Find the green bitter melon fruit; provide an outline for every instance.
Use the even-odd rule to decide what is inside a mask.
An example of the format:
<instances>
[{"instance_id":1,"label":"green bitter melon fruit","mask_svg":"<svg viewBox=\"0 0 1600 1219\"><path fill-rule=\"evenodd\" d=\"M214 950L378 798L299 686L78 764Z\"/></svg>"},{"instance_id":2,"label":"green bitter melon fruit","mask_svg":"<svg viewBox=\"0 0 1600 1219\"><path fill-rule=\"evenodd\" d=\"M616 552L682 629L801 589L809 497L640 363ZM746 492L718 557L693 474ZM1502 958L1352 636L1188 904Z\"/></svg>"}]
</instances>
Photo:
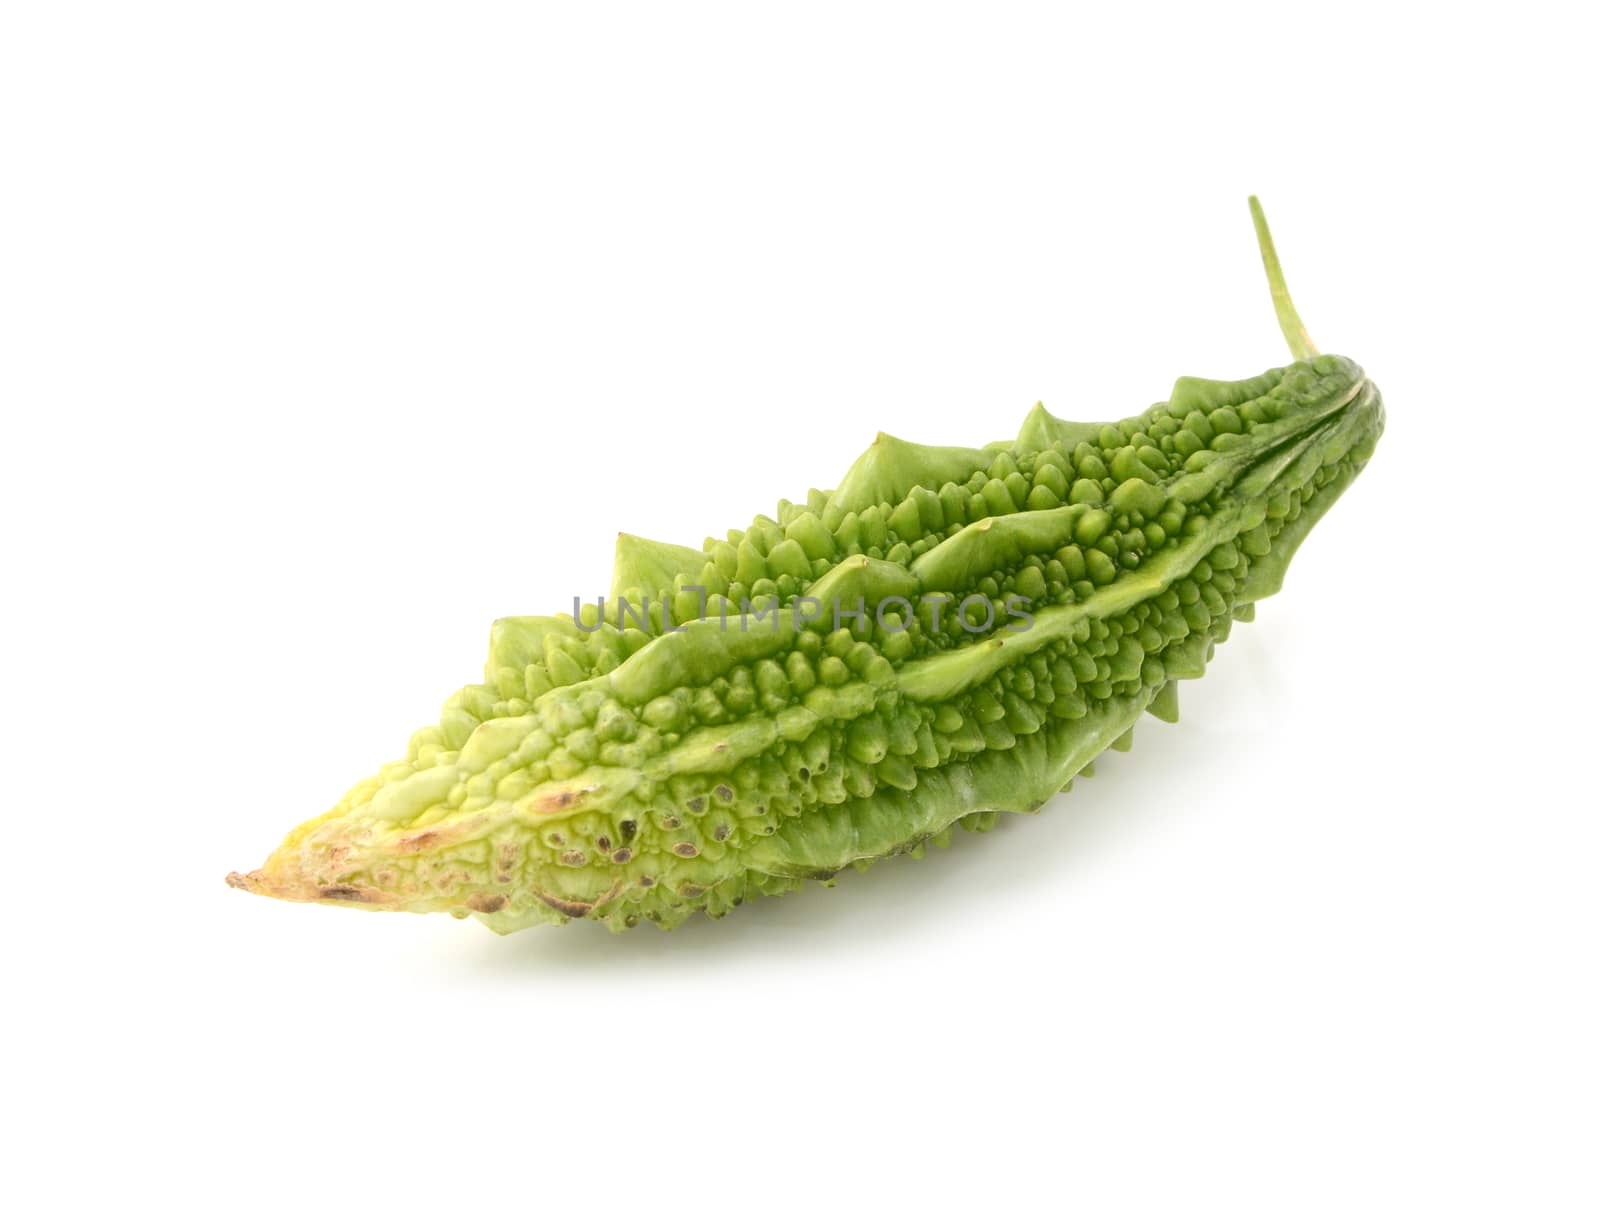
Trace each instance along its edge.
<instances>
[{"instance_id":1,"label":"green bitter melon fruit","mask_svg":"<svg viewBox=\"0 0 1600 1219\"><path fill-rule=\"evenodd\" d=\"M926 447L881 434L831 492L816 491L697 549L619 536L609 608L584 604L575 616L515 617L494 622L484 680L451 696L438 723L413 735L406 756L350 790L332 810L297 827L260 869L227 880L259 895L364 908L473 915L498 932L588 917L619 931L645 921L670 929L698 910L716 918L751 897L779 894L887 856L948 843L954 826L986 831L1002 811L1035 812L1108 748L1126 748L1141 713L1176 720L1178 681L1200 677L1216 645L1278 587L1297 546L1370 458L1385 422L1379 391L1348 358L1317 354L1290 301L1261 210L1250 201L1277 314L1295 362L1240 382L1180 378L1167 401L1117 423L1067 423L1035 405L1015 439L978 448Z\"/></svg>"}]
</instances>

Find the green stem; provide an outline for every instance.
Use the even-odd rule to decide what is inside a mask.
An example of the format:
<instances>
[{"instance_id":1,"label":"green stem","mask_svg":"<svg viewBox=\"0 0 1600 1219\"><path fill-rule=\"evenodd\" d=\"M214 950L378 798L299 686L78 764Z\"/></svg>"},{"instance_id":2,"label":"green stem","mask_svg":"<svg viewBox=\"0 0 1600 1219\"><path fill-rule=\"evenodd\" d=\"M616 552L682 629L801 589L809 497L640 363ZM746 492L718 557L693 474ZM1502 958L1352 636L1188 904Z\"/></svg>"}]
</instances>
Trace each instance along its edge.
<instances>
[{"instance_id":1,"label":"green stem","mask_svg":"<svg viewBox=\"0 0 1600 1219\"><path fill-rule=\"evenodd\" d=\"M1318 354L1318 350L1309 335L1290 297L1268 225L1259 200L1253 194L1248 200L1277 318L1292 354L1296 360L1306 360Z\"/></svg>"}]
</instances>

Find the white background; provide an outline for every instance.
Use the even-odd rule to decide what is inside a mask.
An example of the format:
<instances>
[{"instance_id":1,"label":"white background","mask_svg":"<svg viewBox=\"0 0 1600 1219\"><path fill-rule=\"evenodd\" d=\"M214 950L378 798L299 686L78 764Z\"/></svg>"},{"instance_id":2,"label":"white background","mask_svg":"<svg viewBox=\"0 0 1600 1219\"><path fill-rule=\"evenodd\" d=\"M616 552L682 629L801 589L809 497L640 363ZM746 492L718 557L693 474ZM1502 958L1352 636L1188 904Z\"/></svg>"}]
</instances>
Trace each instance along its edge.
<instances>
[{"instance_id":1,"label":"white background","mask_svg":"<svg viewBox=\"0 0 1600 1219\"><path fill-rule=\"evenodd\" d=\"M26 1213L627 1214L1057 1212L1091 1215L1594 1215L1599 1207L1594 727L1595 91L1587 39L1562 6L1062 7L321 4L9 4L0 25L0 403L3 407L6 972L7 1195ZM668 935L576 925L497 938L477 924L268 903L222 885L385 760L481 667L489 621L604 591L618 529L694 544L837 477L876 432L972 445L1011 434L1036 398L1063 416L1120 418L1162 398L1178 374L1240 377L1284 361L1244 204L1252 190L1265 200L1299 306L1320 345L1359 359L1386 393L1390 428L1371 466L1302 550L1286 586L1184 692L1181 725L1144 721L1134 747L1036 818Z\"/></svg>"}]
</instances>

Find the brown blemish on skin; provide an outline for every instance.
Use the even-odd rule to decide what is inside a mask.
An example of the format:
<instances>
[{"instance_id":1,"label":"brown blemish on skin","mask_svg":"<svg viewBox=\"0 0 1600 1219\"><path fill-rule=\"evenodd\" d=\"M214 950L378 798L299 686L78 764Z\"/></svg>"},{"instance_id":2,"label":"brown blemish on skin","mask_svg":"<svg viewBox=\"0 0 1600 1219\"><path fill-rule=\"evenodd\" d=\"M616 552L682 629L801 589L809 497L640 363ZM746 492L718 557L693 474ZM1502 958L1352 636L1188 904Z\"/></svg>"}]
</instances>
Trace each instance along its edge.
<instances>
[{"instance_id":1,"label":"brown blemish on skin","mask_svg":"<svg viewBox=\"0 0 1600 1219\"><path fill-rule=\"evenodd\" d=\"M679 827L681 823L680 819L675 816L668 816L663 819L662 824L665 829L674 829Z\"/></svg>"},{"instance_id":2,"label":"brown blemish on skin","mask_svg":"<svg viewBox=\"0 0 1600 1219\"><path fill-rule=\"evenodd\" d=\"M700 796L696 796L691 798L686 802L686 806L689 811L697 814L704 810L705 804L704 798Z\"/></svg>"},{"instance_id":3,"label":"brown blemish on skin","mask_svg":"<svg viewBox=\"0 0 1600 1219\"><path fill-rule=\"evenodd\" d=\"M729 826L724 823L716 826L713 831L712 836L714 840L720 842L727 839L731 831Z\"/></svg>"},{"instance_id":4,"label":"brown blemish on skin","mask_svg":"<svg viewBox=\"0 0 1600 1219\"><path fill-rule=\"evenodd\" d=\"M621 847L614 852L612 856L613 862L619 864L625 864L631 859L632 853L630 849L626 847Z\"/></svg>"},{"instance_id":5,"label":"brown blemish on skin","mask_svg":"<svg viewBox=\"0 0 1600 1219\"><path fill-rule=\"evenodd\" d=\"M493 913L503 908L506 904L506 896L499 894L481 894L474 894L466 899L466 905L473 910L482 913Z\"/></svg>"},{"instance_id":6,"label":"brown blemish on skin","mask_svg":"<svg viewBox=\"0 0 1600 1219\"><path fill-rule=\"evenodd\" d=\"M679 842L672 847L673 852L681 857L690 858L697 856L699 853L697 846L689 842Z\"/></svg>"},{"instance_id":7,"label":"brown blemish on skin","mask_svg":"<svg viewBox=\"0 0 1600 1219\"><path fill-rule=\"evenodd\" d=\"M529 812L536 816L548 816L571 810L583 804L587 797L600 790L600 784L592 784L582 787L561 787L534 797L527 805Z\"/></svg>"},{"instance_id":8,"label":"brown blemish on skin","mask_svg":"<svg viewBox=\"0 0 1600 1219\"><path fill-rule=\"evenodd\" d=\"M541 892L536 890L534 895L546 905L569 917L578 918L589 917L593 912L609 903L628 887L627 880L619 880L611 888L591 901L565 898Z\"/></svg>"},{"instance_id":9,"label":"brown blemish on skin","mask_svg":"<svg viewBox=\"0 0 1600 1219\"><path fill-rule=\"evenodd\" d=\"M442 825L408 833L403 833L393 841L392 851L403 854L411 854L437 850L442 847L465 840L481 830L486 823L486 817L478 816L467 819L453 821Z\"/></svg>"},{"instance_id":10,"label":"brown blemish on skin","mask_svg":"<svg viewBox=\"0 0 1600 1219\"><path fill-rule=\"evenodd\" d=\"M707 890L706 886L701 885L690 882L678 886L677 891L680 896L691 899L704 895Z\"/></svg>"},{"instance_id":11,"label":"brown blemish on skin","mask_svg":"<svg viewBox=\"0 0 1600 1219\"><path fill-rule=\"evenodd\" d=\"M560 855L560 862L566 866L577 867L585 866L587 859L585 852L577 850L570 850Z\"/></svg>"},{"instance_id":12,"label":"brown blemish on skin","mask_svg":"<svg viewBox=\"0 0 1600 1219\"><path fill-rule=\"evenodd\" d=\"M612 843L608 835L600 835L596 841L596 845L599 850L603 852L610 851Z\"/></svg>"},{"instance_id":13,"label":"brown blemish on skin","mask_svg":"<svg viewBox=\"0 0 1600 1219\"><path fill-rule=\"evenodd\" d=\"M228 886L259 895L288 901L303 902L329 901L359 903L374 906L392 905L400 900L378 888L344 884L329 883L325 880L299 876L288 878L269 876L264 870L259 869L246 873L231 873L225 878Z\"/></svg>"},{"instance_id":14,"label":"brown blemish on skin","mask_svg":"<svg viewBox=\"0 0 1600 1219\"><path fill-rule=\"evenodd\" d=\"M592 904L581 901L561 898L551 894L535 891L535 896L546 905L569 917L579 918L586 917L593 908Z\"/></svg>"},{"instance_id":15,"label":"brown blemish on skin","mask_svg":"<svg viewBox=\"0 0 1600 1219\"><path fill-rule=\"evenodd\" d=\"M655 879L651 876L640 876L637 880L636 884L640 888L648 889L655 884Z\"/></svg>"},{"instance_id":16,"label":"brown blemish on skin","mask_svg":"<svg viewBox=\"0 0 1600 1219\"><path fill-rule=\"evenodd\" d=\"M733 790L725 784L718 784L714 790L715 797L724 802L728 802L732 800L734 795Z\"/></svg>"}]
</instances>

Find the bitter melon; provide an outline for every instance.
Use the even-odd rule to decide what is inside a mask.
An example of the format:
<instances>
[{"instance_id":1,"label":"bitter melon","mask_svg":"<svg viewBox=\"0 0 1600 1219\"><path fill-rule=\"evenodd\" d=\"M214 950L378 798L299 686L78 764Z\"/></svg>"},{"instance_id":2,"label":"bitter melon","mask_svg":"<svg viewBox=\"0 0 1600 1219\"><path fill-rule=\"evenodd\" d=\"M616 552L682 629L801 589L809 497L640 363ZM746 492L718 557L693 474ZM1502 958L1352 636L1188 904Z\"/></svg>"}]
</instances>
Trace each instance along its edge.
<instances>
[{"instance_id":1,"label":"bitter melon","mask_svg":"<svg viewBox=\"0 0 1600 1219\"><path fill-rule=\"evenodd\" d=\"M988 830L1001 811L1036 811L1108 748L1126 748L1140 714L1177 719L1177 682L1201 676L1215 646L1278 587L1297 546L1368 461L1385 423L1379 391L1350 359L1316 353L1290 301L1260 206L1250 201L1277 314L1295 362L1243 381L1179 379L1169 400L1117 423L1067 423L1035 405L1015 439L975 448L927 447L881 434L831 492L816 491L697 549L619 536L610 594L562 616L504 618L493 624L484 679L449 698L438 724L415 733L405 756L353 788L332 810L297 827L259 870L227 877L232 886L275 897L364 908L473 915L498 932L588 917L619 931L646 920L668 929L698 910L716 918L744 901L950 838L953 827Z\"/></svg>"}]
</instances>

